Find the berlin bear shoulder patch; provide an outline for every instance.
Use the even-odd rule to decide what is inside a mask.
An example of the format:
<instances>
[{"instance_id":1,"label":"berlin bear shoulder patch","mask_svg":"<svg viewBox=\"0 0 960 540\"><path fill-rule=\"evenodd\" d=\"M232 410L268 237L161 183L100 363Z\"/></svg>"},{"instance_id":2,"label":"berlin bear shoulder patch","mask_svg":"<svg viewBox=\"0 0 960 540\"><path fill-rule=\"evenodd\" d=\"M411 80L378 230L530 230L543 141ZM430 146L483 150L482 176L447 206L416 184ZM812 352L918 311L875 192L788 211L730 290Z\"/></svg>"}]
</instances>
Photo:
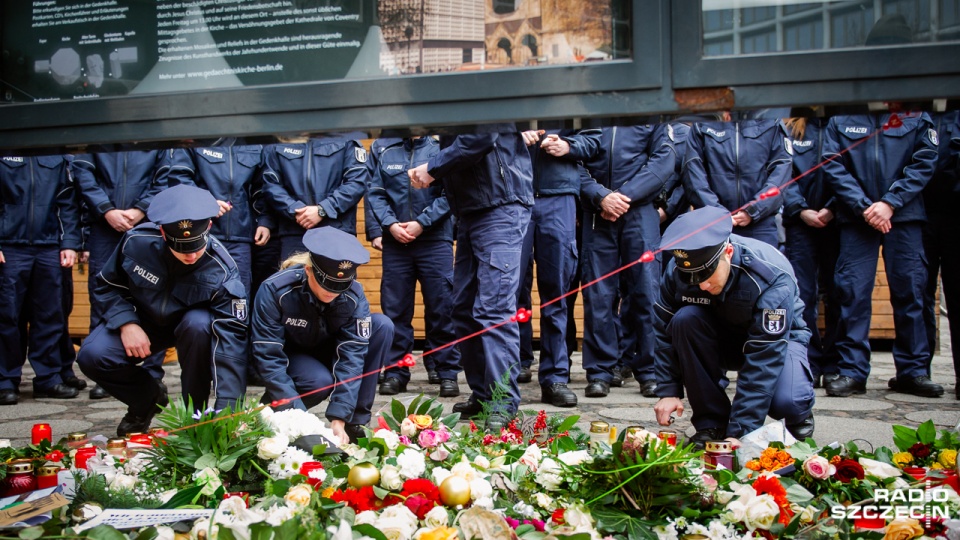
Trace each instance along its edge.
<instances>
[{"instance_id":1,"label":"berlin bear shoulder patch","mask_svg":"<svg viewBox=\"0 0 960 540\"><path fill-rule=\"evenodd\" d=\"M356 328L358 336L367 340L371 335L372 330L371 317L365 317L356 320Z\"/></svg>"},{"instance_id":2,"label":"berlin bear shoulder patch","mask_svg":"<svg viewBox=\"0 0 960 540\"><path fill-rule=\"evenodd\" d=\"M763 309L762 322L763 331L768 334L775 335L782 334L786 329L786 309Z\"/></svg>"}]
</instances>

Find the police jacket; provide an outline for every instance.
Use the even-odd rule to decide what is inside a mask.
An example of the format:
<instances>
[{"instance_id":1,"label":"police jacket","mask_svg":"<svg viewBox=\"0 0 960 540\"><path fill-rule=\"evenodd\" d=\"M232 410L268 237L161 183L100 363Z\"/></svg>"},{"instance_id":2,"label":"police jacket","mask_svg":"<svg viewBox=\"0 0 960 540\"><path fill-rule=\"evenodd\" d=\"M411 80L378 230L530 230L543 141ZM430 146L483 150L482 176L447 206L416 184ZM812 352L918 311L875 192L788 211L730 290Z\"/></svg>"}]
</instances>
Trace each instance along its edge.
<instances>
[{"instance_id":1,"label":"police jacket","mask_svg":"<svg viewBox=\"0 0 960 540\"><path fill-rule=\"evenodd\" d=\"M444 194L442 182L435 182L427 188L417 189L412 187L407 171L429 161L440 152L439 144L433 137L423 137L416 139L378 139L371 145L371 174L367 202L375 222L384 231L388 231L392 223L416 221L425 229L417 241L437 240L447 242L453 242L453 226L449 202ZM393 235L385 234L390 240Z\"/></svg>"},{"instance_id":2,"label":"police jacket","mask_svg":"<svg viewBox=\"0 0 960 540\"><path fill-rule=\"evenodd\" d=\"M676 157L672 127L666 124L649 125L617 126L602 129L601 148L593 159L585 163L589 176L581 186L581 200L585 210L592 213L600 213L600 202L610 193L616 191L630 198L632 206L651 204L661 193L665 184L674 172Z\"/></svg>"},{"instance_id":3,"label":"police jacket","mask_svg":"<svg viewBox=\"0 0 960 540\"><path fill-rule=\"evenodd\" d=\"M927 212L946 215L950 215L957 210L957 205L960 200L960 150L960 110L936 114L932 118L938 133L938 163L937 168L931 180L924 189L923 194Z\"/></svg>"},{"instance_id":4,"label":"police jacket","mask_svg":"<svg viewBox=\"0 0 960 540\"><path fill-rule=\"evenodd\" d=\"M115 330L128 323L135 323L146 329L153 327L174 328L187 310L199 308L209 309L212 315L212 342L214 366L231 366L231 369L213 369L216 399L236 399L244 392L243 383L235 379L235 373L244 373L248 355L247 342L248 309L245 290L234 261L220 241L211 236L204 254L195 264L186 265L176 260L162 238L157 224L146 222L125 233L119 245L96 278L97 282L92 294L92 301L103 305L103 319L108 329Z\"/></svg>"},{"instance_id":5,"label":"police jacket","mask_svg":"<svg viewBox=\"0 0 960 540\"><path fill-rule=\"evenodd\" d=\"M682 179L684 158L686 151L686 143L691 127L681 122L671 124L674 136L674 144L677 157L674 172L665 184L661 193L655 202L655 206L664 210L667 218L661 225L661 230L665 230L666 226L678 216L689 208L689 202L684 192L681 180Z\"/></svg>"},{"instance_id":6,"label":"police jacket","mask_svg":"<svg viewBox=\"0 0 960 540\"><path fill-rule=\"evenodd\" d=\"M533 188L535 197L563 195L580 195L580 179L579 164L593 158L600 149L601 129L585 129L583 130L547 130L545 135L557 135L570 145L570 152L564 156L558 157L549 154L536 143L528 147L533 167Z\"/></svg>"},{"instance_id":7,"label":"police jacket","mask_svg":"<svg viewBox=\"0 0 960 540\"><path fill-rule=\"evenodd\" d=\"M894 210L892 222L926 220L923 200L919 195L931 178L937 165L939 137L927 113L906 113L897 115L898 121L890 122L890 113L864 115L838 116L831 118L826 130L823 159L833 159L825 163L824 168L829 182L840 202L838 216L842 222L864 223L862 214L872 204L879 201L887 202Z\"/></svg>"},{"instance_id":8,"label":"police jacket","mask_svg":"<svg viewBox=\"0 0 960 540\"><path fill-rule=\"evenodd\" d=\"M153 196L165 187L163 166L160 162L163 152L158 150L151 151L132 151L76 155L71 165L71 170L85 202L97 218L102 218L109 210L137 208L146 213Z\"/></svg>"},{"instance_id":9,"label":"police jacket","mask_svg":"<svg viewBox=\"0 0 960 540\"><path fill-rule=\"evenodd\" d=\"M302 236L305 230L297 224L295 211L305 206L320 205L326 214L320 225L332 226L343 231L356 235L356 208L366 190L369 172L366 166L366 152L359 142L340 138L318 138L309 140L305 143L268 145L264 150L263 190L269 209L275 212L279 220L279 232L281 236Z\"/></svg>"},{"instance_id":10,"label":"police jacket","mask_svg":"<svg viewBox=\"0 0 960 540\"><path fill-rule=\"evenodd\" d=\"M167 185L171 187L180 184L193 185L208 190L218 200L232 203L232 209L213 221L212 234L222 241L253 243L257 225L271 228L275 226L269 213L261 213L254 210L253 200L262 196L261 157L262 146L258 145L244 145L186 149L173 149L164 151L164 163L166 167Z\"/></svg>"},{"instance_id":11,"label":"police jacket","mask_svg":"<svg viewBox=\"0 0 960 540\"><path fill-rule=\"evenodd\" d=\"M804 305L800 298L792 268L786 258L775 248L757 240L731 234L730 241L734 245L729 279L719 296L712 296L695 285L687 285L674 276L678 272L674 259L669 262L662 278L659 300L655 306L656 318L655 325L656 343L655 370L657 378L657 396L683 398L683 374L666 329L675 313L685 305L698 305L712 310L725 325L721 331L743 340L743 364L738 370L736 395L733 399L727 436L739 437L762 426L769 410L775 384L785 364L788 341L808 344L811 334L802 317Z\"/></svg>"},{"instance_id":12,"label":"police jacket","mask_svg":"<svg viewBox=\"0 0 960 540\"><path fill-rule=\"evenodd\" d=\"M4 245L53 246L63 249L81 250L81 243L78 203L72 179L69 173L69 162L73 156L51 155L34 157L24 156L7 156L0 158L0 251Z\"/></svg>"},{"instance_id":13,"label":"police jacket","mask_svg":"<svg viewBox=\"0 0 960 540\"><path fill-rule=\"evenodd\" d=\"M752 218L752 225L770 220L771 225L783 201L781 196L759 200L760 195L773 187L782 187L791 177L791 143L784 135L777 120L746 120L738 122L694 124L688 137L682 181L686 194L694 207L715 206L734 211L755 200L743 210Z\"/></svg>"},{"instance_id":14,"label":"police jacket","mask_svg":"<svg viewBox=\"0 0 960 540\"><path fill-rule=\"evenodd\" d=\"M454 214L459 215L516 203L529 207L533 205L532 167L529 155L522 138L513 124L499 124L494 126L483 126L478 133L440 138L441 151L428 161L428 173L435 178L442 179L447 199Z\"/></svg>"},{"instance_id":15,"label":"police jacket","mask_svg":"<svg viewBox=\"0 0 960 540\"><path fill-rule=\"evenodd\" d=\"M828 120L823 118L810 118L806 120L803 136L799 138L794 137L787 127L781 124L785 136L790 139L793 152L792 182L783 189L785 224L796 224L800 222L799 214L802 210L809 209L818 211L825 208L834 206L835 200L832 190L826 179L823 167L819 167L824 141L824 135Z\"/></svg>"},{"instance_id":16,"label":"police jacket","mask_svg":"<svg viewBox=\"0 0 960 540\"><path fill-rule=\"evenodd\" d=\"M335 383L350 380L333 388L325 414L328 419L350 420L357 403L364 360L368 350L371 327L370 309L361 285L356 281L330 304L323 303L311 292L303 265L295 265L280 271L264 281L255 299L252 332L253 359L269 393L275 399L290 398L299 395L286 369L289 362L288 351L300 351L316 357L321 355L330 368ZM298 397L291 405L302 410L307 410Z\"/></svg>"}]
</instances>

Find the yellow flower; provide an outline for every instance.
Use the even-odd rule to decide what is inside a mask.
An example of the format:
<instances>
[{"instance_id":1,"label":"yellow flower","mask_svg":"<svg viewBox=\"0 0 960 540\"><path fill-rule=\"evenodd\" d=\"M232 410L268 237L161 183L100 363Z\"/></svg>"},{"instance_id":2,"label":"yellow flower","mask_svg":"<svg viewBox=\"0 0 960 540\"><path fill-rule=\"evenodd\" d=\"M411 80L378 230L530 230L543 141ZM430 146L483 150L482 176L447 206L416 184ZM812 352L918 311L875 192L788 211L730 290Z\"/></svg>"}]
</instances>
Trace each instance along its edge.
<instances>
[{"instance_id":1,"label":"yellow flower","mask_svg":"<svg viewBox=\"0 0 960 540\"><path fill-rule=\"evenodd\" d=\"M930 468L935 470L938 469L943 469L943 466L938 462L934 462L930 467Z\"/></svg>"},{"instance_id":2,"label":"yellow flower","mask_svg":"<svg viewBox=\"0 0 960 540\"><path fill-rule=\"evenodd\" d=\"M321 496L324 498L330 498L336 490L332 487L327 487L321 492Z\"/></svg>"},{"instance_id":3,"label":"yellow flower","mask_svg":"<svg viewBox=\"0 0 960 540\"><path fill-rule=\"evenodd\" d=\"M925 532L918 520L909 518L896 518L887 525L885 534L882 540L909 540L920 536Z\"/></svg>"},{"instance_id":4,"label":"yellow flower","mask_svg":"<svg viewBox=\"0 0 960 540\"><path fill-rule=\"evenodd\" d=\"M422 533L418 538L418 540L458 540L458 533L456 528L441 526Z\"/></svg>"},{"instance_id":5,"label":"yellow flower","mask_svg":"<svg viewBox=\"0 0 960 540\"><path fill-rule=\"evenodd\" d=\"M941 450L938 456L938 461L943 467L948 469L952 469L956 468L957 464L957 450L949 449Z\"/></svg>"},{"instance_id":6,"label":"yellow flower","mask_svg":"<svg viewBox=\"0 0 960 540\"><path fill-rule=\"evenodd\" d=\"M905 467L913 462L913 456L908 452L897 452L892 457L894 464L901 468Z\"/></svg>"},{"instance_id":7,"label":"yellow flower","mask_svg":"<svg viewBox=\"0 0 960 540\"><path fill-rule=\"evenodd\" d=\"M418 430L426 429L431 427L433 422L431 416L427 415L410 415L409 419L414 423Z\"/></svg>"}]
</instances>

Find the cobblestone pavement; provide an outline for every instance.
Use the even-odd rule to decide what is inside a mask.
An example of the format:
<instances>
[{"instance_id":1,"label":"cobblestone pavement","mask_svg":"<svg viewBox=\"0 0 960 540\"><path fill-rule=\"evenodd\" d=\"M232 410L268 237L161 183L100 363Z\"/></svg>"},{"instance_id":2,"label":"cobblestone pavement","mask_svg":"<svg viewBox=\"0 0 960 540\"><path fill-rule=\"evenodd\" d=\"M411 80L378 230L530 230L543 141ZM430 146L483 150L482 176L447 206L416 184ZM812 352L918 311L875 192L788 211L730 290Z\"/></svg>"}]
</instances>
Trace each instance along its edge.
<instances>
[{"instance_id":1,"label":"cobblestone pavement","mask_svg":"<svg viewBox=\"0 0 960 540\"><path fill-rule=\"evenodd\" d=\"M941 317L941 349L933 361L933 379L946 388L942 398L924 398L896 393L887 389L887 380L895 374L891 352L874 352L866 395L843 398L827 397L822 389L817 390L815 438L822 443L860 439L875 445L892 445L892 424L915 426L930 418L941 428L952 428L960 424L960 402L954 398L955 380L949 343L947 320ZM126 407L115 399L89 400L89 388L73 400L33 399L31 381L33 373L28 364L24 370L20 404L0 407L0 438L9 438L14 445L28 444L31 426L38 422L50 423L56 439L74 431L113 436ZM641 397L637 382L630 381L622 388L613 388L606 398L583 398L586 381L579 353L574 353L570 387L578 394L579 405L571 410L540 403L540 393L534 372L534 382L521 386L523 411L545 410L549 413L578 414L583 428L592 420L604 420L621 429L630 425L643 425L657 430L652 408L656 399ZM425 368L417 364L407 392L396 397L408 400L420 393L435 394L439 389L427 383ZM179 366L167 363L165 381L173 397L180 394ZM461 376L461 398L440 398L448 411L452 404L466 397L468 389ZM687 412L678 420L674 428L691 432L689 407L687 403ZM378 396L374 412L389 403L391 398ZM260 387L250 387L250 394L259 396L264 390ZM325 407L324 402L312 410L321 416ZM732 396L735 384L727 392Z\"/></svg>"}]
</instances>

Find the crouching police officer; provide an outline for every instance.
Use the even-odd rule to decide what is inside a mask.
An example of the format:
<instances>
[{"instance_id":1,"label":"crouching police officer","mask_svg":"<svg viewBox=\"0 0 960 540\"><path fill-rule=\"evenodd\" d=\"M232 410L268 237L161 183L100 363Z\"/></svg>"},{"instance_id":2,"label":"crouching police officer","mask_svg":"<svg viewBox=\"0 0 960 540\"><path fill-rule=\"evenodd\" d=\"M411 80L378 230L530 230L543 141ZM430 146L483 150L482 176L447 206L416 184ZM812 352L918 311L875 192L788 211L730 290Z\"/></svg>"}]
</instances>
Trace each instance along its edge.
<instances>
[{"instance_id":1,"label":"crouching police officer","mask_svg":"<svg viewBox=\"0 0 960 540\"><path fill-rule=\"evenodd\" d=\"M126 232L118 247L98 275L93 300L103 303L104 315L79 350L77 363L85 374L129 407L118 428L118 435L147 431L158 406L166 406L166 395L151 374L139 364L153 352L176 346L182 372L181 379L184 399L191 398L194 409L204 409L213 379L216 409L234 406L244 391L247 359L247 310L245 290L234 261L222 244L208 233L212 218L219 213L219 205L208 191L193 186L181 185L160 192L150 204L147 214L151 222Z\"/></svg>"},{"instance_id":2,"label":"crouching police officer","mask_svg":"<svg viewBox=\"0 0 960 540\"><path fill-rule=\"evenodd\" d=\"M264 281L255 299L252 327L253 359L267 389L262 401L289 400L278 409L294 407L305 411L329 397L326 416L341 444L365 436L362 427L369 422L377 388L377 377L393 339L394 327L389 318L379 314L372 315L362 287L355 279L358 266L370 261L369 253L353 235L328 226L308 230L302 239L308 253L295 253L284 261L279 272Z\"/></svg>"},{"instance_id":3,"label":"crouching police officer","mask_svg":"<svg viewBox=\"0 0 960 540\"><path fill-rule=\"evenodd\" d=\"M740 437L762 426L767 415L785 421L788 430L799 440L812 436L814 428L812 410L814 395L807 353L810 333L802 317L804 308L790 264L778 250L762 241L731 235L733 225L728 211L715 207L705 207L683 215L667 228L661 244L674 255L662 278L656 325L657 351L656 355L657 395L661 398L654 407L659 424L668 425L674 412L682 415L685 389L693 411L692 422L697 431L690 442L702 446L706 441ZM726 370L738 370L737 389L732 404L724 391L727 385Z\"/></svg>"}]
</instances>

